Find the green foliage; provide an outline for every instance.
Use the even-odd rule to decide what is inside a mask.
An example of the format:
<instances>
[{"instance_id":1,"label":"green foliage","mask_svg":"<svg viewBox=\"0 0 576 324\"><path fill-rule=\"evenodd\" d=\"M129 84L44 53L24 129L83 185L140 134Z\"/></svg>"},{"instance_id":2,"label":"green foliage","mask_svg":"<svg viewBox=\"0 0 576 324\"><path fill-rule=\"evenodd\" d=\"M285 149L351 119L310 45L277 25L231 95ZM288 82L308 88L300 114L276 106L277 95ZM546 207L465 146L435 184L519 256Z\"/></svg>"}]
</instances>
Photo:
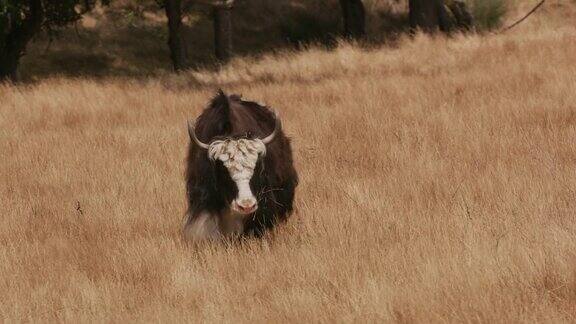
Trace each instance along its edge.
<instances>
[{"instance_id":1,"label":"green foliage","mask_svg":"<svg viewBox=\"0 0 576 324\"><path fill-rule=\"evenodd\" d=\"M505 0L469 0L472 8L472 12L477 30L483 31L484 30L492 30L498 28L502 25L502 21L507 11Z\"/></svg>"},{"instance_id":2,"label":"green foliage","mask_svg":"<svg viewBox=\"0 0 576 324\"><path fill-rule=\"evenodd\" d=\"M92 8L97 0L42 0L43 15L42 16L42 27L47 30L62 27L74 22L80 19L82 14ZM0 33L7 34L11 30L19 26L30 14L30 1L18 0L0 0ZM105 0L101 2L104 4L110 2Z\"/></svg>"}]
</instances>

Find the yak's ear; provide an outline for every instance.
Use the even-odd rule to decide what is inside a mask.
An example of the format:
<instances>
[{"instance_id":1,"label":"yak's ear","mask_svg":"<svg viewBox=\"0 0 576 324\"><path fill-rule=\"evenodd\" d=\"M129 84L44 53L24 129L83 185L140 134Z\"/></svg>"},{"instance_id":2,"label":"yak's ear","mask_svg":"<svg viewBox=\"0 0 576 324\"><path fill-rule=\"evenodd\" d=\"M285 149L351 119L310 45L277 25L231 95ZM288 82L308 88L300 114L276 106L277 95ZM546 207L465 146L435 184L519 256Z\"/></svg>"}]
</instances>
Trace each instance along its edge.
<instances>
[{"instance_id":1,"label":"yak's ear","mask_svg":"<svg viewBox=\"0 0 576 324\"><path fill-rule=\"evenodd\" d=\"M225 150L225 146L226 142L221 140L217 140L217 141L212 142L208 149L208 156L210 160L214 161L218 159L220 159L224 162L225 161L230 157L227 155L224 157L222 156Z\"/></svg>"}]
</instances>

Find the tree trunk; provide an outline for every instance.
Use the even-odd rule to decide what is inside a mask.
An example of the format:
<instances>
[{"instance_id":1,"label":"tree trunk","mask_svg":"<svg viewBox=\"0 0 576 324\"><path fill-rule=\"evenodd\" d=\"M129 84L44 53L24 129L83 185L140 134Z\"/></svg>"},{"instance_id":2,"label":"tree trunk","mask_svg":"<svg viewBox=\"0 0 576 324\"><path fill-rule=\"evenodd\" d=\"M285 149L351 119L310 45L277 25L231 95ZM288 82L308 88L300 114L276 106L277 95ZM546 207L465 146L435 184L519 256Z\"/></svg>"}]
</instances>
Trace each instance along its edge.
<instances>
[{"instance_id":1,"label":"tree trunk","mask_svg":"<svg viewBox=\"0 0 576 324\"><path fill-rule=\"evenodd\" d=\"M409 0L409 18L412 31L421 30L428 33L434 33L439 29L444 32L448 32L450 28L450 25L447 13L444 6L444 0Z\"/></svg>"},{"instance_id":2,"label":"tree trunk","mask_svg":"<svg viewBox=\"0 0 576 324\"><path fill-rule=\"evenodd\" d=\"M232 35L233 37L232 22L232 4L227 2L227 3L213 6L214 33L214 37L215 53L218 60L222 62L226 62L231 58L233 49L233 42Z\"/></svg>"},{"instance_id":3,"label":"tree trunk","mask_svg":"<svg viewBox=\"0 0 576 324\"><path fill-rule=\"evenodd\" d=\"M344 33L345 37L355 39L360 39L366 35L365 27L365 9L362 0L340 0L340 4L343 16L344 24Z\"/></svg>"},{"instance_id":4,"label":"tree trunk","mask_svg":"<svg viewBox=\"0 0 576 324\"><path fill-rule=\"evenodd\" d=\"M9 81L16 82L19 80L17 71L19 63L19 56L12 50L8 50L4 49L0 55L0 82L5 81Z\"/></svg>"},{"instance_id":5,"label":"tree trunk","mask_svg":"<svg viewBox=\"0 0 576 324\"><path fill-rule=\"evenodd\" d=\"M171 54L171 58L175 72L183 70L187 67L186 59L187 61L187 55L183 37L182 25L182 15L181 0L166 0L165 5L165 9L168 20L169 37L168 42Z\"/></svg>"},{"instance_id":6,"label":"tree trunk","mask_svg":"<svg viewBox=\"0 0 576 324\"><path fill-rule=\"evenodd\" d=\"M448 7L452 13L454 19L454 23L456 28L462 31L469 31L473 30L474 26L473 18L467 6L466 2L459 0L455 0L448 3Z\"/></svg>"},{"instance_id":7,"label":"tree trunk","mask_svg":"<svg viewBox=\"0 0 576 324\"><path fill-rule=\"evenodd\" d=\"M26 47L29 42L40 30L44 17L44 12L41 0L29 0L29 10L23 20L18 23L16 18L8 20L8 29L0 39L0 82L9 80L14 82L18 81L18 75L17 70L21 56L24 55Z\"/></svg>"}]
</instances>

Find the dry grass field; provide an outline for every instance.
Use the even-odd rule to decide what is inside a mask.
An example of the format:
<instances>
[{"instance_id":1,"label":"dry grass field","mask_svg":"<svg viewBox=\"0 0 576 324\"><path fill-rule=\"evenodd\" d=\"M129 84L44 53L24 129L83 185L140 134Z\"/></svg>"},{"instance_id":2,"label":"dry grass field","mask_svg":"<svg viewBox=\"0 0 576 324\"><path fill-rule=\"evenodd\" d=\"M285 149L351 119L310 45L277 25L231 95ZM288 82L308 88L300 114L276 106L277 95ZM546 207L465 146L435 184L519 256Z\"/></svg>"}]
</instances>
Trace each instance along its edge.
<instances>
[{"instance_id":1,"label":"dry grass field","mask_svg":"<svg viewBox=\"0 0 576 324\"><path fill-rule=\"evenodd\" d=\"M182 75L134 79L120 78L88 79L54 78L21 86L0 85L0 321L5 322L410 322L573 322L576 317L576 30L574 5L553 0L543 13L504 35L403 39L398 47L364 50L346 44L331 52L313 48L302 52L267 55L259 59L241 58L219 72L200 71ZM238 243L193 246L181 240L180 229L186 208L184 170L188 139L185 120L196 117L219 87L268 104L280 111L286 133L291 136L300 179L293 218L266 238Z\"/></svg>"}]
</instances>

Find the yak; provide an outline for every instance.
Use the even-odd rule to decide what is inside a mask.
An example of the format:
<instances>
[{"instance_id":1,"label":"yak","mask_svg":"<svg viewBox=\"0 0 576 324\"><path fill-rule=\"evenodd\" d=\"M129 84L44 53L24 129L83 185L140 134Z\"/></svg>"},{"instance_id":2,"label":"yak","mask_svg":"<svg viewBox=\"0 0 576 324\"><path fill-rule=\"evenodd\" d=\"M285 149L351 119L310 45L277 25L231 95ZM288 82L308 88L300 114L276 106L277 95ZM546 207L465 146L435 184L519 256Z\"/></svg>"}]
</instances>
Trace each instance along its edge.
<instances>
[{"instance_id":1,"label":"yak","mask_svg":"<svg viewBox=\"0 0 576 324\"><path fill-rule=\"evenodd\" d=\"M298 176L294 166L290 141L282 131L280 119L276 111L256 102L242 100L240 95L227 95L220 89L215 96L194 123L188 120L188 131L190 139L187 162L186 183L188 207L183 232L186 238L193 241L220 240L224 238L255 236L259 237L279 223L286 221L292 212L295 190L298 184Z\"/></svg>"}]
</instances>

